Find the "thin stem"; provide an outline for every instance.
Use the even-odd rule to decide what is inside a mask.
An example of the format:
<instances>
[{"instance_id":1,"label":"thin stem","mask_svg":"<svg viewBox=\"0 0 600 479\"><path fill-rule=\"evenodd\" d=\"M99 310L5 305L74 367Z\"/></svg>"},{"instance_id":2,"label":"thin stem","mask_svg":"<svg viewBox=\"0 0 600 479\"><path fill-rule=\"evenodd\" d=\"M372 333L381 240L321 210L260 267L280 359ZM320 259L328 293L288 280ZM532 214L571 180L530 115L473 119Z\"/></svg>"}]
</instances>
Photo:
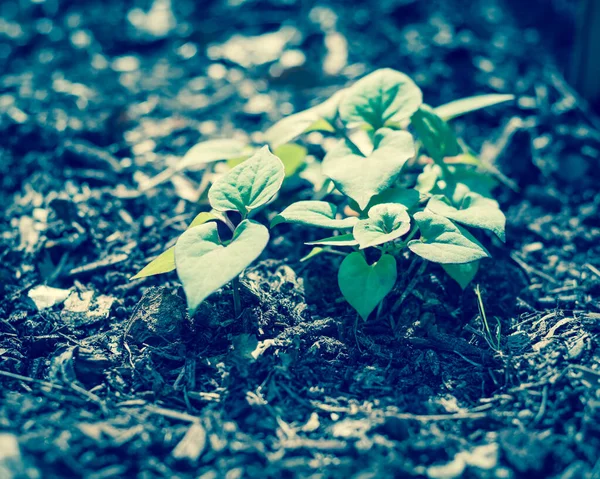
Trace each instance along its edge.
<instances>
[{"instance_id":1,"label":"thin stem","mask_svg":"<svg viewBox=\"0 0 600 479\"><path fill-rule=\"evenodd\" d=\"M234 311L236 318L240 316L242 311L240 293L240 280L238 275L232 281L232 285L234 305Z\"/></svg>"},{"instance_id":2,"label":"thin stem","mask_svg":"<svg viewBox=\"0 0 600 479\"><path fill-rule=\"evenodd\" d=\"M223 221L231 231L233 234L235 231L235 227L234 225L228 217L226 212L223 212L221 216L221 218Z\"/></svg>"}]
</instances>

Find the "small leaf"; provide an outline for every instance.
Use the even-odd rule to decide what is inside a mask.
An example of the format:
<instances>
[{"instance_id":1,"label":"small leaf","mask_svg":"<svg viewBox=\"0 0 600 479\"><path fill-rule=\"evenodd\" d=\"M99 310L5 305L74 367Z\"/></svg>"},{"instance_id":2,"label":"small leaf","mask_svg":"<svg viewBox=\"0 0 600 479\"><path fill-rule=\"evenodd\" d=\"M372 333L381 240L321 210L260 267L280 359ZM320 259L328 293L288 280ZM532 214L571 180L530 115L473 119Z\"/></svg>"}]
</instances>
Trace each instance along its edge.
<instances>
[{"instance_id":1,"label":"small leaf","mask_svg":"<svg viewBox=\"0 0 600 479\"><path fill-rule=\"evenodd\" d=\"M213 222L191 228L182 234L175 247L175 258L177 273L185 291L189 310L192 315L200 304L211 294L235 278L260 255L268 243L269 235L267 228L260 224L250 220L244 220L237 227L230 243L226 247L221 244L218 236L217 225Z\"/></svg>"},{"instance_id":2,"label":"small leaf","mask_svg":"<svg viewBox=\"0 0 600 479\"><path fill-rule=\"evenodd\" d=\"M290 205L273 219L270 224L271 228L281 223L292 223L334 229L352 228L358 219L353 217L341 219L336 219L337 207L330 203L323 201L300 201Z\"/></svg>"},{"instance_id":3,"label":"small leaf","mask_svg":"<svg viewBox=\"0 0 600 479\"><path fill-rule=\"evenodd\" d=\"M349 88L339 105L339 116L346 126L350 128L366 123L376 130L382 127L388 122L397 123L409 118L418 108L422 102L422 93L415 83L405 74L391 69L380 69L362 78Z\"/></svg>"},{"instance_id":4,"label":"small leaf","mask_svg":"<svg viewBox=\"0 0 600 479\"><path fill-rule=\"evenodd\" d=\"M461 149L457 139L451 127L428 106L423 105L411 116L411 125L415 130L419 139L427 151L434 161L439 162L449 156L455 156L461 153Z\"/></svg>"},{"instance_id":5,"label":"small leaf","mask_svg":"<svg viewBox=\"0 0 600 479\"><path fill-rule=\"evenodd\" d=\"M392 187L379 194L374 196L369 203L366 209L368 210L375 205L386 203L392 203L404 205L408 211L415 206L420 200L420 193L415 189L410 189L398 187Z\"/></svg>"},{"instance_id":6,"label":"small leaf","mask_svg":"<svg viewBox=\"0 0 600 479\"><path fill-rule=\"evenodd\" d=\"M393 288L397 278L396 260L393 256L384 254L377 263L369 265L362 254L358 252L353 252L346 257L341 264L338 274L338 283L343 296L346 300L358 313L365 321L370 314Z\"/></svg>"},{"instance_id":7,"label":"small leaf","mask_svg":"<svg viewBox=\"0 0 600 479\"><path fill-rule=\"evenodd\" d=\"M448 121L452 119L474 111L495 105L505 102L514 100L514 95L506 94L489 94L487 95L479 95L461 99L436 107L434 111L439 116L445 120Z\"/></svg>"},{"instance_id":8,"label":"small leaf","mask_svg":"<svg viewBox=\"0 0 600 479\"><path fill-rule=\"evenodd\" d=\"M354 237L352 233L348 233L330 237L315 241L311 242L306 242L305 245L333 246L354 246L358 244Z\"/></svg>"},{"instance_id":9,"label":"small leaf","mask_svg":"<svg viewBox=\"0 0 600 479\"><path fill-rule=\"evenodd\" d=\"M368 214L369 218L364 220L360 220L353 228L353 234L359 244L361 249L378 245L397 239L407 233L410 229L410 218L404 205L391 203L377 205L370 209Z\"/></svg>"},{"instance_id":10,"label":"small leaf","mask_svg":"<svg viewBox=\"0 0 600 479\"><path fill-rule=\"evenodd\" d=\"M280 159L284 165L285 177L293 176L296 172L304 163L307 153L307 149L299 144L283 144L274 149L274 155Z\"/></svg>"},{"instance_id":11,"label":"small leaf","mask_svg":"<svg viewBox=\"0 0 600 479\"><path fill-rule=\"evenodd\" d=\"M217 139L203 142L197 144L190 149L176 166L177 171L186 170L192 170L203 166L208 163L220 160L225 160L243 156L248 146L244 142L232 139Z\"/></svg>"},{"instance_id":12,"label":"small leaf","mask_svg":"<svg viewBox=\"0 0 600 479\"><path fill-rule=\"evenodd\" d=\"M129 279L134 280L146 277L170 272L175 270L175 265L174 246L166 250L147 265L134 276Z\"/></svg>"},{"instance_id":13,"label":"small leaf","mask_svg":"<svg viewBox=\"0 0 600 479\"><path fill-rule=\"evenodd\" d=\"M250 211L267 203L279 190L284 178L284 167L280 160L270 152L266 145L259 150L249 159L232 169L213 184L208 193L209 202L214 209L219 211L238 210L243 217Z\"/></svg>"},{"instance_id":14,"label":"small leaf","mask_svg":"<svg viewBox=\"0 0 600 479\"><path fill-rule=\"evenodd\" d=\"M313 247L310 252L303 257L299 260L302 264L302 262L306 262L321 254L325 251L325 249L320 247Z\"/></svg>"},{"instance_id":15,"label":"small leaf","mask_svg":"<svg viewBox=\"0 0 600 479\"><path fill-rule=\"evenodd\" d=\"M174 246L166 250L157 257L134 276L130 278L130 280L139 279L145 277L166 273L174 271L176 267L175 263ZM218 220L212 213L206 212L200 212L193 220L190 224L187 229L200 225L212 220Z\"/></svg>"},{"instance_id":16,"label":"small leaf","mask_svg":"<svg viewBox=\"0 0 600 479\"><path fill-rule=\"evenodd\" d=\"M361 209L365 209L372 197L384 191L393 185L407 160L414 156L414 143L411 135L403 131L395 131L385 128L375 132L376 148L367 158L359 152L346 140L342 140L332 149L328 152L322 163L323 173L332 180L340 191L354 200Z\"/></svg>"},{"instance_id":17,"label":"small leaf","mask_svg":"<svg viewBox=\"0 0 600 479\"><path fill-rule=\"evenodd\" d=\"M427 211L414 214L413 218L417 222L421 235L421 239L409 241L408 246L411 251L427 260L437 263L446 264L460 264L467 263L490 256L486 249L467 231L446 218Z\"/></svg>"},{"instance_id":18,"label":"small leaf","mask_svg":"<svg viewBox=\"0 0 600 479\"><path fill-rule=\"evenodd\" d=\"M295 139L295 138L308 131L320 130L331 131L335 131L331 124L337 113L337 108L340 100L346 90L341 90L322 103L313 107L287 117L279 121L265 132L265 138L272 148L276 148Z\"/></svg>"},{"instance_id":19,"label":"small leaf","mask_svg":"<svg viewBox=\"0 0 600 479\"><path fill-rule=\"evenodd\" d=\"M427 194L433 191L436 187L438 180L442 177L442 173L441 169L438 165L434 164L427 164L417 178L415 189L422 194Z\"/></svg>"},{"instance_id":20,"label":"small leaf","mask_svg":"<svg viewBox=\"0 0 600 479\"><path fill-rule=\"evenodd\" d=\"M478 272L480 260L468 263L460 264L442 264L443 268L451 278L455 280L461 287L464 290L474 278Z\"/></svg>"},{"instance_id":21,"label":"small leaf","mask_svg":"<svg viewBox=\"0 0 600 479\"><path fill-rule=\"evenodd\" d=\"M198 226L212 220L217 220L218 218L213 214L209 212L201 212L194 218L188 227L188 229L194 227L194 226Z\"/></svg>"},{"instance_id":22,"label":"small leaf","mask_svg":"<svg viewBox=\"0 0 600 479\"><path fill-rule=\"evenodd\" d=\"M506 219L495 200L488 199L475 193L470 192L464 195L456 207L449 204L448 199L443 196L439 195L434 196L427 204L427 209L436 214L440 215L467 226L484 229L491 231L498 236L499 239L505 242L505 229Z\"/></svg>"}]
</instances>

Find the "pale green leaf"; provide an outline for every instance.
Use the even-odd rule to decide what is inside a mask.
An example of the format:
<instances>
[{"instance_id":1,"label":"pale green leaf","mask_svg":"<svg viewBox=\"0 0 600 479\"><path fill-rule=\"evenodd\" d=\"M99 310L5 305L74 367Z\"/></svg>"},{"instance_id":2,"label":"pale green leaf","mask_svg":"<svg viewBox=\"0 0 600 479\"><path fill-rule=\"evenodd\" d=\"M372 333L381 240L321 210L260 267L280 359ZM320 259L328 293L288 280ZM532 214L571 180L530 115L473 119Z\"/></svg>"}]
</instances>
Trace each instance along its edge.
<instances>
[{"instance_id":1,"label":"pale green leaf","mask_svg":"<svg viewBox=\"0 0 600 479\"><path fill-rule=\"evenodd\" d=\"M166 250L157 257L129 280L139 279L145 277L171 272L176 269L174 251L174 246ZM188 227L188 229L194 227L212 220L218 219L211 213L207 212L200 212L193 220Z\"/></svg>"},{"instance_id":2,"label":"pale green leaf","mask_svg":"<svg viewBox=\"0 0 600 479\"><path fill-rule=\"evenodd\" d=\"M460 264L442 264L443 268L449 276L457 282L461 287L464 290L474 278L478 272L480 260L468 263Z\"/></svg>"},{"instance_id":3,"label":"pale green leaf","mask_svg":"<svg viewBox=\"0 0 600 479\"><path fill-rule=\"evenodd\" d=\"M310 252L303 257L298 261L302 262L306 262L321 254L326 251L325 250L325 249L321 247L313 247Z\"/></svg>"},{"instance_id":4,"label":"pale green leaf","mask_svg":"<svg viewBox=\"0 0 600 479\"><path fill-rule=\"evenodd\" d=\"M351 86L342 99L338 108L340 118L347 127L354 127L366 123L372 126L375 131L389 122L397 123L409 118L418 108L422 103L422 92L408 76L400 72L390 69L380 69L364 77Z\"/></svg>"},{"instance_id":5,"label":"pale green leaf","mask_svg":"<svg viewBox=\"0 0 600 479\"><path fill-rule=\"evenodd\" d=\"M307 153L307 149L301 145L290 143L278 146L274 151L274 155L278 157L284 165L285 177L293 176L304 163Z\"/></svg>"},{"instance_id":6,"label":"pale green leaf","mask_svg":"<svg viewBox=\"0 0 600 479\"><path fill-rule=\"evenodd\" d=\"M396 260L393 256L385 254L373 265L369 265L362 254L358 252L353 252L346 257L341 264L338 273L338 283L343 296L346 300L358 313L365 321L370 314L393 288L397 278Z\"/></svg>"},{"instance_id":7,"label":"pale green leaf","mask_svg":"<svg viewBox=\"0 0 600 479\"><path fill-rule=\"evenodd\" d=\"M509 101L514 100L514 95L506 94L488 94L486 95L478 95L453 101L435 108L435 113L445 120L448 121L452 119L474 111Z\"/></svg>"},{"instance_id":8,"label":"pale green leaf","mask_svg":"<svg viewBox=\"0 0 600 479\"><path fill-rule=\"evenodd\" d=\"M505 241L505 228L506 220L505 216L499 208L496 201L484 197L475 193L470 192L463 196L456 206L451 205L446 197L439 195L434 196L427 204L427 209L436 214L440 215L467 226L488 230L497 235L500 240Z\"/></svg>"},{"instance_id":9,"label":"pale green leaf","mask_svg":"<svg viewBox=\"0 0 600 479\"><path fill-rule=\"evenodd\" d=\"M342 140L333 148L329 151L323 161L323 173L332 180L338 189L357 203L361 209L365 209L372 197L384 191L394 184L404 165L414 154L414 144L412 136L408 133L403 131L395 131L385 128L377 131L375 135L376 147L371 154L366 157L359 152L346 140Z\"/></svg>"},{"instance_id":10,"label":"pale green leaf","mask_svg":"<svg viewBox=\"0 0 600 479\"><path fill-rule=\"evenodd\" d=\"M309 131L320 130L330 131L334 130L331 124L337 113L337 108L341 98L344 94L345 90L340 90L327 100L320 104L308 109L289 116L281 120L271 127L265 133L265 139L273 149L291 141L302 134Z\"/></svg>"},{"instance_id":11,"label":"pale green leaf","mask_svg":"<svg viewBox=\"0 0 600 479\"><path fill-rule=\"evenodd\" d=\"M141 270L134 276L129 279L134 280L146 277L170 272L175 270L175 264L174 247L170 247L158 256Z\"/></svg>"},{"instance_id":12,"label":"pale green leaf","mask_svg":"<svg viewBox=\"0 0 600 479\"><path fill-rule=\"evenodd\" d=\"M386 243L394 240L406 234L410 229L410 219L405 205L390 203L375 205L369 210L368 219L361 220L354 226L353 231L354 238L357 240L361 249Z\"/></svg>"},{"instance_id":13,"label":"pale green leaf","mask_svg":"<svg viewBox=\"0 0 600 479\"><path fill-rule=\"evenodd\" d=\"M175 247L175 260L177 273L183 285L190 313L193 314L199 305L211 294L235 278L260 255L268 243L269 235L267 228L260 224L250 220L244 220L237 227L231 242L225 247L220 242L216 224L212 222L191 228L182 234Z\"/></svg>"},{"instance_id":14,"label":"pale green leaf","mask_svg":"<svg viewBox=\"0 0 600 479\"><path fill-rule=\"evenodd\" d=\"M216 211L226 211L231 210L238 211L244 216L250 211L267 203L279 190L284 178L284 167L281 161L269 151L269 147L265 146L256 152L251 158L237 166L221 177L213 184L208 193L209 202Z\"/></svg>"},{"instance_id":15,"label":"pale green leaf","mask_svg":"<svg viewBox=\"0 0 600 479\"><path fill-rule=\"evenodd\" d=\"M446 218L428 211L424 211L415 214L413 218L417 222L421 235L421 239L409 241L408 246L411 251L427 260L437 263L446 264L460 264L467 263L490 256L486 249L467 231Z\"/></svg>"},{"instance_id":16,"label":"pale green leaf","mask_svg":"<svg viewBox=\"0 0 600 479\"><path fill-rule=\"evenodd\" d=\"M208 163L220 160L225 160L243 156L247 148L247 144L241 141L233 139L217 139L203 142L197 144L190 149L178 163L175 168L179 171L184 170L192 170L201 167Z\"/></svg>"},{"instance_id":17,"label":"pale green leaf","mask_svg":"<svg viewBox=\"0 0 600 479\"><path fill-rule=\"evenodd\" d=\"M292 204L285 209L272 220L270 226L273 227L281 223L292 223L334 229L352 228L358 219L354 217L339 219L336 218L337 212L337 207L330 203L323 201L300 201Z\"/></svg>"},{"instance_id":18,"label":"pale green leaf","mask_svg":"<svg viewBox=\"0 0 600 479\"><path fill-rule=\"evenodd\" d=\"M209 212L201 212L194 218L188 227L188 229L194 227L194 226L198 226L212 220L217 220L218 218L213 214Z\"/></svg>"},{"instance_id":19,"label":"pale green leaf","mask_svg":"<svg viewBox=\"0 0 600 479\"><path fill-rule=\"evenodd\" d=\"M354 238L353 233L348 233L330 237L315 241L304 243L307 245L330 246L354 246L359 244Z\"/></svg>"}]
</instances>

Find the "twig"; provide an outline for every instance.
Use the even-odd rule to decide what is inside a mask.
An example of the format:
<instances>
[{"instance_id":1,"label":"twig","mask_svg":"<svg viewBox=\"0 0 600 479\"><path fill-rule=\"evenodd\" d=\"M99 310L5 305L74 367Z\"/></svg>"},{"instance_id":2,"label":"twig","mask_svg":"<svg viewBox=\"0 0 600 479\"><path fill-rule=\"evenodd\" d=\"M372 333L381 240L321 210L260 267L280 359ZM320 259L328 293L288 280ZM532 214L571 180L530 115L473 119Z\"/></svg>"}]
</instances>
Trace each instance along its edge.
<instances>
[{"instance_id":1,"label":"twig","mask_svg":"<svg viewBox=\"0 0 600 479\"><path fill-rule=\"evenodd\" d=\"M423 260L417 272L400 297L393 306L391 311L394 313L399 309L404 301L412 291L414 289L419 278L424 272L427 266L427 262Z\"/></svg>"},{"instance_id":2,"label":"twig","mask_svg":"<svg viewBox=\"0 0 600 479\"><path fill-rule=\"evenodd\" d=\"M511 253L511 258L524 270L529 274L533 274L538 276L545 280L554 284L558 284L558 281L553 278L545 273L529 265L524 261L515 253Z\"/></svg>"}]
</instances>

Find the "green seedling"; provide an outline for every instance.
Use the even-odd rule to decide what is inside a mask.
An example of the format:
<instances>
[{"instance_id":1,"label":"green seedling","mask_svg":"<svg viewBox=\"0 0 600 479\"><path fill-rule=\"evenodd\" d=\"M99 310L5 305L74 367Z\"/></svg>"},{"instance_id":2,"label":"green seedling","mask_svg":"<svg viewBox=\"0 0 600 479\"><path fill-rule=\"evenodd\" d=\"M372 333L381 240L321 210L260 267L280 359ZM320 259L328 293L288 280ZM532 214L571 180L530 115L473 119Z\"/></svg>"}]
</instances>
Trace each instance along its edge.
<instances>
[{"instance_id":1,"label":"green seedling","mask_svg":"<svg viewBox=\"0 0 600 479\"><path fill-rule=\"evenodd\" d=\"M241 272L260 256L269 241L269 233L266 227L250 218L252 214L262 207L276 195L282 184L285 174L284 164L265 146L256 152L251 158L236 166L214 183L207 194L213 211L209 213L202 213L178 239L174 247L167 250L144 268L134 279L176 270L185 292L190 315L194 314L200 304L211 294L228 283L233 282L235 314L239 315L241 311L238 286L238 279ZM219 237L216 221L222 221L232 232L232 240L224 241ZM235 226L226 215L228 211L237 211L243 220Z\"/></svg>"},{"instance_id":2,"label":"green seedling","mask_svg":"<svg viewBox=\"0 0 600 479\"><path fill-rule=\"evenodd\" d=\"M461 100L436 108L423 104L421 91L413 81L403 73L388 69L377 70L336 94L322 104L284 119L265 132L270 144L286 143L309 131L320 130L338 137L338 142L323 157L321 167L322 173L331 186L319 199L293 203L273 218L271 228L283 223L292 223L332 230L338 234L310 243L316 247L305 259L327 251L335 251L345 256L338 271L338 283L343 296L365 321L393 289L400 274L397 259L412 253L430 262L437 263L464 289L476 275L480 260L489 257L489 252L468 229L477 229L491 232L501 240L505 241L505 217L490 192L496 183L483 168L478 159L455 134L448 120L472 111L511 100L512 95L484 95ZM423 163L427 164L412 185L405 177L407 169ZM329 194L333 202L324 200ZM377 258L370 265L368 258ZM346 251L335 248L351 248Z\"/></svg>"}]
</instances>

